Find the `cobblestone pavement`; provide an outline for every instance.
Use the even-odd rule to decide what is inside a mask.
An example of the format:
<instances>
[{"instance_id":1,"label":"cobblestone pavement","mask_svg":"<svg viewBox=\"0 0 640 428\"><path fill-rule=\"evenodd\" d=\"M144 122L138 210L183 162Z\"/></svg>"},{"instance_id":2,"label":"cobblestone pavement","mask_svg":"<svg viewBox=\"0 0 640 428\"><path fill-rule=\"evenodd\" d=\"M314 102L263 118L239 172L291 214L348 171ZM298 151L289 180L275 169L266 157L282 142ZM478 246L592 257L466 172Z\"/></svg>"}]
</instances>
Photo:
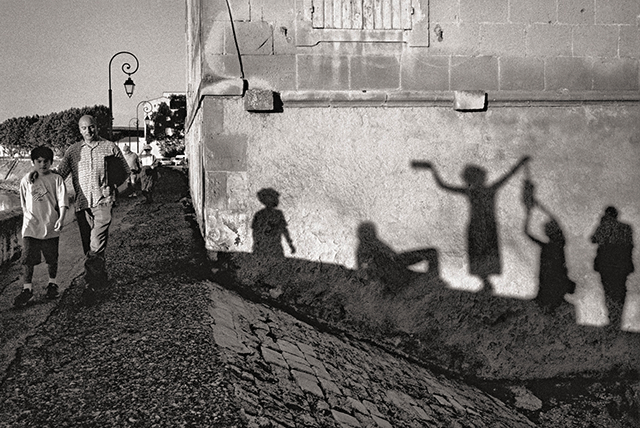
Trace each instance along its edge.
<instances>
[{"instance_id":1,"label":"cobblestone pavement","mask_svg":"<svg viewBox=\"0 0 640 428\"><path fill-rule=\"evenodd\" d=\"M361 427L478 427L507 428L535 426L532 422L497 399L467 385L438 376L428 370L401 357L389 354L372 345L322 332L279 310L246 300L233 292L211 283L210 306L209 310L215 342L220 346L228 368L234 375L235 393L252 427L342 427L346 428Z\"/></svg>"}]
</instances>

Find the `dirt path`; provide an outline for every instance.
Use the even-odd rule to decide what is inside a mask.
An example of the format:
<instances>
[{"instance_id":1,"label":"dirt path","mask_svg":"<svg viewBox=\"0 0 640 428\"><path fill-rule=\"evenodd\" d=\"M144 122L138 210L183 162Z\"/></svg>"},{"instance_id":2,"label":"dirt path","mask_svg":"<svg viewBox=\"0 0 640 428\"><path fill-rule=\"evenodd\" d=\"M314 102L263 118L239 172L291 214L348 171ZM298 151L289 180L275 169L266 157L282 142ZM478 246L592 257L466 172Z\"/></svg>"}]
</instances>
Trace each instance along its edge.
<instances>
[{"instance_id":1,"label":"dirt path","mask_svg":"<svg viewBox=\"0 0 640 428\"><path fill-rule=\"evenodd\" d=\"M48 278L46 266L43 262L35 268L33 283L35 296L33 301L25 308L17 309L13 307L14 298L19 294L22 287L22 267L20 262L16 262L0 271L0 324L2 328L0 332L0 379L3 378L7 369L15 357L16 351L35 330L43 323L58 304L59 299L48 301L44 296L46 283ZM67 223L62 231L59 247L59 266L58 279L60 295L67 289L74 279L83 273L83 254L79 232L73 210L70 210ZM127 206L121 205L114 210L114 218L111 228L111 232L120 227L122 219L126 214Z\"/></svg>"}]
</instances>

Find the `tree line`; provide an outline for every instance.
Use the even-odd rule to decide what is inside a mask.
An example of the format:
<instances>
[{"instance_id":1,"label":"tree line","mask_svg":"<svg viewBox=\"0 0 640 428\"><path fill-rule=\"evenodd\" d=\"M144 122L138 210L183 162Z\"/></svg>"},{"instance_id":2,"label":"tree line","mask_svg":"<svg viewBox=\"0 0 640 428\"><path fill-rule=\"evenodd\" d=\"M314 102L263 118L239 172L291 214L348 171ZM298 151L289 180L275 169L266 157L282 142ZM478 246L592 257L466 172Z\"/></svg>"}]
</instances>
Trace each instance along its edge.
<instances>
[{"instance_id":1,"label":"tree line","mask_svg":"<svg viewBox=\"0 0 640 428\"><path fill-rule=\"evenodd\" d=\"M79 119L84 115L91 115L96 118L100 137L114 141L118 141L124 136L115 130L109 139L109 110L107 106L101 105L96 105L92 107L74 108L41 116L37 115L12 118L0 123L0 145L8 155L27 156L34 147L41 145L49 146L57 156L62 156L68 147L73 143L82 139L78 126ZM152 136L159 146L161 154L169 157L184 153L184 127L186 115L186 97L182 95L171 95L169 104L162 102L152 114L150 118L152 123L147 134L147 141Z\"/></svg>"},{"instance_id":2,"label":"tree line","mask_svg":"<svg viewBox=\"0 0 640 428\"><path fill-rule=\"evenodd\" d=\"M106 138L109 130L109 108L103 105L97 105L92 107L73 108L60 112L56 112L41 116L37 115L12 118L0 123L0 144L9 155L27 155L35 146L44 145L49 147L60 157L71 144L82 139L78 126L79 119L84 115L91 115L95 117L98 124L100 137Z\"/></svg>"},{"instance_id":3,"label":"tree line","mask_svg":"<svg viewBox=\"0 0 640 428\"><path fill-rule=\"evenodd\" d=\"M163 102L159 104L156 111L152 114L151 119L153 123L150 131L159 145L162 156L170 157L184 153L184 128L186 116L186 95L171 95L169 104Z\"/></svg>"}]
</instances>

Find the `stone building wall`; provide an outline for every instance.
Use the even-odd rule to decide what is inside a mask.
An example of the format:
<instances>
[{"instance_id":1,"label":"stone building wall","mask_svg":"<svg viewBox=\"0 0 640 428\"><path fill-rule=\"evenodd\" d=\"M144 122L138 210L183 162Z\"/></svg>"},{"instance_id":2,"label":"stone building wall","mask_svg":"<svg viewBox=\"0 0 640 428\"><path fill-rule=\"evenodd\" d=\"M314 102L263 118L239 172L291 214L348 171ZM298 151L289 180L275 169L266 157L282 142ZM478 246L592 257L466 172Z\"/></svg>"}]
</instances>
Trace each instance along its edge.
<instances>
[{"instance_id":1,"label":"stone building wall","mask_svg":"<svg viewBox=\"0 0 640 428\"><path fill-rule=\"evenodd\" d=\"M537 196L564 229L569 274L578 285L576 298L578 323L601 324L607 322L599 279L592 266L596 248L589 240L606 205L616 205L621 219L636 228L640 223L640 206L637 198L640 100L638 71L640 3L634 0L606 1L548 0L532 3L524 0L412 0L411 30L314 29L314 13L322 2L307 0L229 0L195 0L187 2L189 65L187 150L193 199L209 250L244 254L253 251L252 219L264 207L255 196L261 188L275 188L297 252L293 256L282 240L286 256L354 268L358 226L367 221L375 225L380 239L397 252L424 247L436 248L441 258L441 274L450 287L476 291L482 283L469 273L465 242L470 207L465 199L437 187L430 172L410 169L411 160L433 161L446 183L462 186L461 172L469 165L485 168L491 183L507 171L524 155L532 156L528 175L536 185ZM491 279L498 294L528 299L536 295L539 249L523 235L524 213L522 201L523 169L499 191L496 204L503 272ZM639 284L636 274L629 279L628 319L640 322L634 298ZM532 229L540 237L546 216L536 213ZM640 266L636 250L634 264Z\"/></svg>"}]
</instances>

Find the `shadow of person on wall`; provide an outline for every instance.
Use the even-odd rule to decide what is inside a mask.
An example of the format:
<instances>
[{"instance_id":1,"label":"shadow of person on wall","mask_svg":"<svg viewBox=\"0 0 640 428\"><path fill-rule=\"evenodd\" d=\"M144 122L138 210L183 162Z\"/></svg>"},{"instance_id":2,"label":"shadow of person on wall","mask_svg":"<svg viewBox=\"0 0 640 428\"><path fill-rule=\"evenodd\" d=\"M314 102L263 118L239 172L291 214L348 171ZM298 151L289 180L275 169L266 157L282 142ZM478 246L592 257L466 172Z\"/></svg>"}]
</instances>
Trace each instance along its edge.
<instances>
[{"instance_id":1,"label":"shadow of person on wall","mask_svg":"<svg viewBox=\"0 0 640 428\"><path fill-rule=\"evenodd\" d=\"M280 194L274 188L263 188L257 192L257 198L265 207L254 214L251 225L253 242L254 273L256 280L270 290L272 297L278 297L282 292L284 279L288 277L287 272L289 264L285 263L285 255L282 243L283 238L287 241L291 254L295 254L296 250L290 235L287 222L283 213L278 207Z\"/></svg>"},{"instance_id":2,"label":"shadow of person on wall","mask_svg":"<svg viewBox=\"0 0 640 428\"><path fill-rule=\"evenodd\" d=\"M284 258L284 250L282 244L282 238L284 237L289 246L291 253L295 254L296 250L294 246L288 230L288 225L282 211L276 208L279 204L279 193L275 190L271 188L264 188L256 193L259 200L266 207L255 213L251 224L253 239L253 252L255 256Z\"/></svg>"},{"instance_id":3,"label":"shadow of person on wall","mask_svg":"<svg viewBox=\"0 0 640 428\"><path fill-rule=\"evenodd\" d=\"M609 206L605 210L600 222L591 238L591 242L598 245L593 269L600 274L602 286L604 290L607 308L609 313L610 325L620 325L622 321L622 314L626 297L626 283L628 275L635 271L632 258L633 248L633 231L630 225L618 221L618 211L614 206Z\"/></svg>"},{"instance_id":4,"label":"shadow of person on wall","mask_svg":"<svg viewBox=\"0 0 640 428\"><path fill-rule=\"evenodd\" d=\"M561 227L557 219L534 197L534 185L528 177L524 182L523 199L526 210L524 232L529 239L540 247L540 256L538 278L538 292L535 301L545 313L553 313L564 301L565 294L574 294L576 285L569 277L566 264L565 251L565 245L566 241ZM532 212L537 206L549 219L544 226L546 240L536 238L530 231L530 223Z\"/></svg>"},{"instance_id":5,"label":"shadow of person on wall","mask_svg":"<svg viewBox=\"0 0 640 428\"><path fill-rule=\"evenodd\" d=\"M467 250L469 265L469 273L478 277L482 280L485 292L494 289L490 279L490 275L498 275L502 273L502 268L495 204L497 192L518 170L530 160L529 156L525 156L505 174L492 184L486 184L487 173L484 168L474 165L467 165L464 170L462 176L465 186L455 186L445 183L431 162L419 161L413 161L411 165L415 169L426 169L431 170L438 186L448 191L466 196L470 204L470 218L467 230Z\"/></svg>"},{"instance_id":6,"label":"shadow of person on wall","mask_svg":"<svg viewBox=\"0 0 640 428\"><path fill-rule=\"evenodd\" d=\"M382 283L385 293L395 293L404 288L415 279L420 278L431 281L439 278L439 264L437 248L429 248L397 253L389 246L378 238L375 224L368 222L364 222L359 225L357 231L359 242L356 253L356 260L359 277L366 282L378 281ZM409 267L424 262L428 263L428 269L424 272L419 272L409 269Z\"/></svg>"}]
</instances>

